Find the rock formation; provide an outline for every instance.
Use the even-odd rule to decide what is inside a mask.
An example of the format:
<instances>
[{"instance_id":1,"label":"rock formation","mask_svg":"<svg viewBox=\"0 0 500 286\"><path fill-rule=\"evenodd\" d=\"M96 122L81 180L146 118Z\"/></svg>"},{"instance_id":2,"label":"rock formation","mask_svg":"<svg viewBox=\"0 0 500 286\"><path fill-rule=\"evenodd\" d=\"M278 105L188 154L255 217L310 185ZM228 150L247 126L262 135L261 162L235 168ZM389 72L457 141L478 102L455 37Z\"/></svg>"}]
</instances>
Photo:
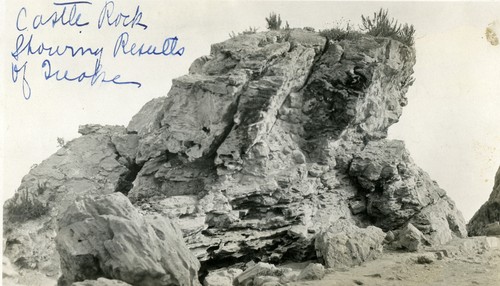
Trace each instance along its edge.
<instances>
[{"instance_id":1,"label":"rock formation","mask_svg":"<svg viewBox=\"0 0 500 286\"><path fill-rule=\"evenodd\" d=\"M405 94L411 84L415 54L414 49L395 40L364 35L352 40L332 41L310 31L295 29L242 35L212 46L210 55L194 60L187 75L175 79L167 97L155 99L145 105L126 127L87 125L80 129L81 137L72 141L30 172L23 180L20 189L29 195L18 195L6 204L4 226L7 256L19 267L32 268L53 275L59 270L54 244L56 218L81 194L104 195L115 192L123 192L143 215L172 220L180 227L186 244L201 263L201 272L250 261L276 263L286 260L301 261L318 258L314 240L319 237L327 237L332 225L339 221L362 237L365 229L378 233L374 246L379 247L387 231L403 229L410 223L432 244L444 243L452 237L466 237L464 220L454 204L430 177L414 164L402 141L386 139L388 128L398 120L407 101ZM13 220L16 207L26 202L39 202L48 212L26 220ZM321 256L331 256L326 249ZM38 191L41 183L44 191Z\"/></svg>"},{"instance_id":2,"label":"rock formation","mask_svg":"<svg viewBox=\"0 0 500 286\"><path fill-rule=\"evenodd\" d=\"M496 173L493 190L487 202L483 204L470 221L467 226L467 230L469 231L470 235L478 236L479 235L500 235L500 166Z\"/></svg>"}]
</instances>

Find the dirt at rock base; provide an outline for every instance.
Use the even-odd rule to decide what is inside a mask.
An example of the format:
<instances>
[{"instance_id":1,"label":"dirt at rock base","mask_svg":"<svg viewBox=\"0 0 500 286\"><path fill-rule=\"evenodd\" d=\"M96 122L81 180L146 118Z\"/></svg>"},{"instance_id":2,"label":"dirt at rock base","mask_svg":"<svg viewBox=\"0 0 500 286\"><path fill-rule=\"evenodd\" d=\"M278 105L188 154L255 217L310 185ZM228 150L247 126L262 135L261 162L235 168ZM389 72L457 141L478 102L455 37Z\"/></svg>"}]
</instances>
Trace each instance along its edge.
<instances>
[{"instance_id":1,"label":"dirt at rock base","mask_svg":"<svg viewBox=\"0 0 500 286\"><path fill-rule=\"evenodd\" d=\"M444 257L439 261L433 252L422 252L410 253L386 252L378 259L344 271L332 271L319 281L296 282L289 285L300 286L354 286L358 285L381 286L426 286L431 285L438 286L468 286L473 285L496 286L500 285L500 237L497 237L498 245L489 249L462 253L452 257ZM417 259L422 256L429 256L433 258L432 263L424 264L417 263ZM477 238L469 238L468 240L474 240Z\"/></svg>"},{"instance_id":2,"label":"dirt at rock base","mask_svg":"<svg viewBox=\"0 0 500 286\"><path fill-rule=\"evenodd\" d=\"M410 253L406 252L385 252L377 259L349 269L335 271L329 268L326 275L321 281L301 281L287 284L293 286L354 286L358 285L381 286L426 286L430 285L437 286L469 286L473 285L494 286L500 285L500 237L488 237L489 245L484 245L485 237L460 239L436 249ZM56 286L56 281L36 272L24 273L19 277L12 279L12 277L4 277L2 285L7 286ZM305 267L308 263L301 263L286 266L298 269ZM418 264L419 257L425 257L431 259L421 259Z\"/></svg>"}]
</instances>

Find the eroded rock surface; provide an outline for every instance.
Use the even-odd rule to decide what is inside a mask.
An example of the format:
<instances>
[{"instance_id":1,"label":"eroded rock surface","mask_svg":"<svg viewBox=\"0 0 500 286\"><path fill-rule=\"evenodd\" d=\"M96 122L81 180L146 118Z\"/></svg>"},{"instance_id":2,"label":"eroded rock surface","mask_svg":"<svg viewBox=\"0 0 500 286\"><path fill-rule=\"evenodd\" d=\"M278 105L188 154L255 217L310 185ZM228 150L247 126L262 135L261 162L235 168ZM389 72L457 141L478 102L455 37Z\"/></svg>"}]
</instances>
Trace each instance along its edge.
<instances>
[{"instance_id":1,"label":"eroded rock surface","mask_svg":"<svg viewBox=\"0 0 500 286\"><path fill-rule=\"evenodd\" d=\"M117 193L94 197L88 196L76 199L75 203L70 206L59 220L56 240L57 248L61 258L62 275L58 281L58 285L65 286L77 281L92 280L102 277L117 279L136 286L187 285L199 285L197 272L199 268L199 262L190 252L182 240L181 234L167 218L142 217L123 194Z\"/></svg>"},{"instance_id":2,"label":"eroded rock surface","mask_svg":"<svg viewBox=\"0 0 500 286\"><path fill-rule=\"evenodd\" d=\"M487 202L483 204L470 221L467 226L469 233L476 236L483 235L500 235L500 167L496 173L495 180L493 190Z\"/></svg>"},{"instance_id":3,"label":"eroded rock surface","mask_svg":"<svg viewBox=\"0 0 500 286\"><path fill-rule=\"evenodd\" d=\"M222 267L234 262L255 259L275 263L284 259L303 260L314 258L314 238L322 231L341 218L354 225L367 226L373 223L386 231L402 228L410 221L434 243L443 243L455 236L466 236L465 223L453 203L429 176L414 164L402 142L386 140L387 129L398 120L407 101L405 93L411 83L412 67L415 61L414 50L394 40L364 36L357 41L327 42L316 33L295 30L244 35L212 46L211 54L194 62L189 74L175 80L163 109L157 108L159 100L152 101L145 110L154 114L135 115L128 128L141 134L136 162L143 165L128 197L145 212L158 213L178 220L190 248L207 267ZM141 123L146 116L154 118L155 125Z\"/></svg>"},{"instance_id":4,"label":"eroded rock surface","mask_svg":"<svg viewBox=\"0 0 500 286\"><path fill-rule=\"evenodd\" d=\"M466 237L467 233L464 220L452 201L447 197L445 192L424 171L414 164L402 141L396 140L384 140L370 141L362 151L355 154L349 169L349 174L356 178L361 187L366 191L367 214L372 218L376 219L375 224L385 230L389 230L404 226L408 222L412 222L415 227L428 236L431 242L438 244L446 243L454 237Z\"/></svg>"}]
</instances>

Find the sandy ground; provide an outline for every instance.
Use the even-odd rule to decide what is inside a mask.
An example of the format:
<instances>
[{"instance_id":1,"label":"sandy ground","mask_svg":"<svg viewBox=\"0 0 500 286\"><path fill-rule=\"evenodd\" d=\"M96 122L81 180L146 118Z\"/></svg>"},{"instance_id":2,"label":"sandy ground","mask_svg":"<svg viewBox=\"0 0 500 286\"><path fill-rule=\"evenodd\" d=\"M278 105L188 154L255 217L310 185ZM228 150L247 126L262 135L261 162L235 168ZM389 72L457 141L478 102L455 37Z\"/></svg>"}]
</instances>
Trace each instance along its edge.
<instances>
[{"instance_id":1,"label":"sandy ground","mask_svg":"<svg viewBox=\"0 0 500 286\"><path fill-rule=\"evenodd\" d=\"M500 239L496 238L496 245L484 247L480 246L471 250L457 245L455 254L449 253L450 258L445 256L438 260L435 252L407 253L385 253L378 259L344 271L335 271L327 270L327 274L323 280L319 281L297 282L290 285L303 286L329 286L340 285L344 286L357 285L368 285L372 286L381 285L385 286L398 285L410 286L439 285L468 286L473 285L500 286ZM426 264L417 263L418 256L423 256L433 258L433 262ZM467 239L473 241L475 239Z\"/></svg>"},{"instance_id":2,"label":"sandy ground","mask_svg":"<svg viewBox=\"0 0 500 286\"><path fill-rule=\"evenodd\" d=\"M429 285L456 286L482 285L487 286L500 286L500 238L488 238L482 237L458 240L453 243L433 249L429 249L416 253L394 252L386 252L376 260L367 262L357 267L343 270L335 270L327 269L327 274L323 280L291 283L290 285L299 286L348 286L352 285L387 286L425 286ZM56 280L46 277L35 272L25 272L14 279L4 277L2 285L16 285L37 286L56 285ZM418 262L420 256L431 259L426 263ZM294 266L303 267L308 263L301 263Z\"/></svg>"}]
</instances>

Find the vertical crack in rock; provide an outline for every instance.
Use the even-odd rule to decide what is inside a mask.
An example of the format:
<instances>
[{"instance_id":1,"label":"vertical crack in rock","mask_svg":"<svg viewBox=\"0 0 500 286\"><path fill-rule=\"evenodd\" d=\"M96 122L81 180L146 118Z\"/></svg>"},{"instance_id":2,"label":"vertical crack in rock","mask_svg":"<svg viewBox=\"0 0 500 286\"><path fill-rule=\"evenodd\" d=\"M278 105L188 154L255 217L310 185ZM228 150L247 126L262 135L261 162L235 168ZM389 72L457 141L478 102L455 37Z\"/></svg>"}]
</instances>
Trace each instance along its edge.
<instances>
[{"instance_id":1,"label":"vertical crack in rock","mask_svg":"<svg viewBox=\"0 0 500 286\"><path fill-rule=\"evenodd\" d=\"M299 90L299 91L303 91L303 89L307 87L310 83L311 77L313 74L318 63L327 51L328 51L329 47L332 43L325 36L325 43L319 54L316 55L314 62L307 76L304 84Z\"/></svg>"},{"instance_id":2,"label":"vertical crack in rock","mask_svg":"<svg viewBox=\"0 0 500 286\"><path fill-rule=\"evenodd\" d=\"M115 192L119 192L125 194L123 195L128 195L128 192L132 189L134 181L141 169L141 165L134 164L127 166L127 167L129 171L121 176L115 190Z\"/></svg>"},{"instance_id":3,"label":"vertical crack in rock","mask_svg":"<svg viewBox=\"0 0 500 286\"><path fill-rule=\"evenodd\" d=\"M114 149L114 152L116 156L116 160L120 162L126 167L128 171L121 174L116 185L115 192L119 192L125 195L132 189L134 181L142 167L142 165L135 163L135 150L137 147L138 138L136 134L129 133L124 135L118 136L110 136L110 147ZM132 146L126 146L127 143Z\"/></svg>"},{"instance_id":4,"label":"vertical crack in rock","mask_svg":"<svg viewBox=\"0 0 500 286\"><path fill-rule=\"evenodd\" d=\"M261 78L250 83L250 87L242 99L237 117L238 121L243 123L235 128L218 152L220 158L224 165L218 169L219 174L227 174L228 180L219 181L220 186L215 186L222 190L229 201L229 213L212 215L210 220L216 219L221 223L209 224L217 236L222 236L224 242L218 243L218 247L209 249L209 260L202 259L206 265L212 265L213 260L217 257L230 257L236 254L234 250L238 251L237 257L244 260L251 259L251 255L273 260L279 259L289 248L280 246L289 244L294 238L287 239L289 230L279 235L281 239L279 245L267 238L261 237L255 240L256 245L242 243L228 235L218 233L217 229L230 229L236 233L240 230L247 230L248 235L252 236L261 231L275 235L301 220L286 218L294 215L286 210L288 207L285 201L280 202L280 191L275 192L264 188L271 186L262 186L263 194L258 190L261 178L266 178L262 170L253 170L255 163L262 162L265 157L269 155L267 139L274 131L274 127L278 119L278 111L291 94L299 91L305 83L308 76L311 72L315 56L318 52L311 53L312 49L304 49L304 46L297 45L287 51L307 60L307 66L300 71L300 80L295 80L292 87L286 82L287 76L285 72L285 81L278 82L285 90L269 84L276 80L276 76L289 69L287 65L290 60L289 54L276 59L274 65L267 67L265 72ZM249 182L255 181L254 185L244 186L240 189L236 186L231 186L235 183L231 177L236 178L241 176L245 177ZM315 39L318 51L323 50L325 45L323 38ZM292 39L302 35L292 35ZM277 255L268 256L274 251ZM225 158L224 154L231 154ZM246 189L252 193L245 193ZM264 194L270 192L269 197ZM262 253L259 249L266 249ZM301 215L295 215L297 219ZM301 68L303 63L298 64Z\"/></svg>"},{"instance_id":5,"label":"vertical crack in rock","mask_svg":"<svg viewBox=\"0 0 500 286\"><path fill-rule=\"evenodd\" d=\"M317 63L328 49L329 43L328 39L325 38L325 43L322 48L320 52L315 55L314 63L310 66L309 71L307 75L303 85L301 87L297 88L297 92L301 93L303 89L308 85L310 78L314 71L314 67L315 67ZM289 93L284 99L278 109L279 110L284 107L284 106L286 102L289 98L291 93ZM292 42L290 47L289 54L294 49L294 45ZM277 121L276 119L269 129L270 133L272 129Z\"/></svg>"}]
</instances>

